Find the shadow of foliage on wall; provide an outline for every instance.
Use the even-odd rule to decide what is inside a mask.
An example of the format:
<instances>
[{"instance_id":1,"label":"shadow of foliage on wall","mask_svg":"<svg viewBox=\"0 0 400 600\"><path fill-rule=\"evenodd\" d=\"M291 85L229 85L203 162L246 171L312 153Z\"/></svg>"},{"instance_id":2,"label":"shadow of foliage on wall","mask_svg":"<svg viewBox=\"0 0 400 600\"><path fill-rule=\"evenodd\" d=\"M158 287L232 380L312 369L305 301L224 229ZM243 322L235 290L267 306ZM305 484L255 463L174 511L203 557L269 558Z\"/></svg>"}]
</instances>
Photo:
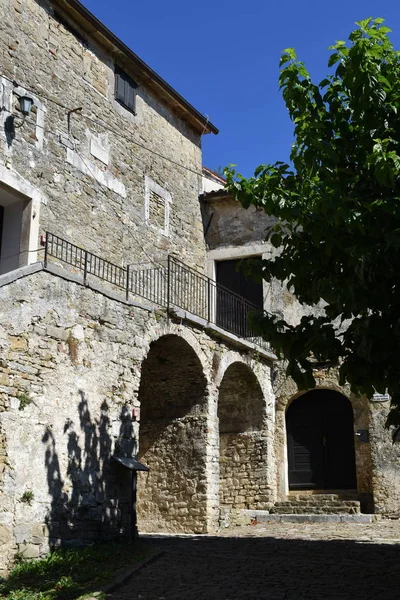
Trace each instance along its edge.
<instances>
[{"instance_id":1,"label":"shadow of foliage on wall","mask_svg":"<svg viewBox=\"0 0 400 600\"><path fill-rule=\"evenodd\" d=\"M130 524L131 480L130 473L123 469L112 457L114 442L111 432L109 409L106 400L101 404L100 415L96 418L92 418L86 393L81 390L78 408L79 416L79 423L75 423L69 418L64 425L64 433L67 439L56 440L52 427L46 427L42 440L46 447L45 456L48 490L52 499L46 522L51 547L67 545L75 546L83 545L96 540L113 539L127 536ZM115 445L115 453L121 456L133 456L136 452L136 441L133 436L132 424L127 407L122 407L119 417L120 421L119 435Z\"/></svg>"}]
</instances>

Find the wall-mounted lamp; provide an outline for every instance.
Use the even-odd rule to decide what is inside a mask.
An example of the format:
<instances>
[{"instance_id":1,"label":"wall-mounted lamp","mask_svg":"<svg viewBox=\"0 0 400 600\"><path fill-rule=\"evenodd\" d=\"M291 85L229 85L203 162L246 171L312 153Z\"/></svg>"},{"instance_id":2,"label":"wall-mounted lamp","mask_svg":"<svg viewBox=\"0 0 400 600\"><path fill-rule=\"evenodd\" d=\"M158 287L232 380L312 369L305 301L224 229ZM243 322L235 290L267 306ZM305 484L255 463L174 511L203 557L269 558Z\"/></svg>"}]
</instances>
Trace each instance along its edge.
<instances>
[{"instance_id":1,"label":"wall-mounted lamp","mask_svg":"<svg viewBox=\"0 0 400 600\"><path fill-rule=\"evenodd\" d=\"M20 110L23 116L22 121L18 125L15 121L16 119L16 115L12 114L7 118L4 125L6 133L12 140L15 136L15 129L23 126L27 117L30 113L34 103L33 99L28 96L24 95L18 97Z\"/></svg>"},{"instance_id":2,"label":"wall-mounted lamp","mask_svg":"<svg viewBox=\"0 0 400 600\"><path fill-rule=\"evenodd\" d=\"M24 116L25 117L29 115L31 110L34 103L32 98L28 96L24 95L19 97L20 110Z\"/></svg>"}]
</instances>

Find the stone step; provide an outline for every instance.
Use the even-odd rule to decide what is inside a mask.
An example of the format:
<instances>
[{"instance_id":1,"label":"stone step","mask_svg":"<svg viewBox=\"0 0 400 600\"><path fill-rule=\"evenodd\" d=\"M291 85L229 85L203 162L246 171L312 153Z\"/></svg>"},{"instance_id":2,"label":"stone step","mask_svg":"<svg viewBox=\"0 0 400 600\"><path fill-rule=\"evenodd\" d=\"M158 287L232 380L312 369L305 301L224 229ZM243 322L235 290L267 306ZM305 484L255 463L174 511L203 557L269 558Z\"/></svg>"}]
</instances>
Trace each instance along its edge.
<instances>
[{"instance_id":1,"label":"stone step","mask_svg":"<svg viewBox=\"0 0 400 600\"><path fill-rule=\"evenodd\" d=\"M299 523L319 523L323 522L332 523L371 523L379 520L381 515L361 514L271 514L267 511L259 510L244 510L244 514L250 518L252 523L274 523L278 522Z\"/></svg>"},{"instance_id":2,"label":"stone step","mask_svg":"<svg viewBox=\"0 0 400 600\"><path fill-rule=\"evenodd\" d=\"M360 514L360 502L353 497L351 500L349 495L345 499L338 494L321 494L319 495L304 495L288 496L285 500L277 502L270 510L270 514L346 514Z\"/></svg>"},{"instance_id":3,"label":"stone step","mask_svg":"<svg viewBox=\"0 0 400 600\"><path fill-rule=\"evenodd\" d=\"M298 507L313 506L319 507L322 506L346 506L350 507L359 506L360 502L356 500L344 500L342 501L338 500L336 501L311 501L307 502L301 501L296 502L290 501L281 501L276 503L276 506L300 506Z\"/></svg>"},{"instance_id":4,"label":"stone step","mask_svg":"<svg viewBox=\"0 0 400 600\"><path fill-rule=\"evenodd\" d=\"M290 502L323 502L330 501L328 502L345 501L354 501L358 500L358 495L355 493L346 495L340 494L320 494L310 495L306 494L302 495L301 494L295 495L287 495L284 500Z\"/></svg>"},{"instance_id":5,"label":"stone step","mask_svg":"<svg viewBox=\"0 0 400 600\"><path fill-rule=\"evenodd\" d=\"M294 508L277 507L273 506L270 511L271 514L360 514L360 511L359 507L304 507Z\"/></svg>"}]
</instances>

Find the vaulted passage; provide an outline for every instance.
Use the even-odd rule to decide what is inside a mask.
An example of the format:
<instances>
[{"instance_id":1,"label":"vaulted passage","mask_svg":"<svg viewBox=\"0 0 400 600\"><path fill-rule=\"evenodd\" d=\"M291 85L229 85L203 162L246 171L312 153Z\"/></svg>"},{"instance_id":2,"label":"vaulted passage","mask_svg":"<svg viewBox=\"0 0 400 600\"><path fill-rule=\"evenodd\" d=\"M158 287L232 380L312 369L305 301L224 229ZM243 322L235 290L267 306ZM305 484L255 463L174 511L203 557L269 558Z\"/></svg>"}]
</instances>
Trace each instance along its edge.
<instances>
[{"instance_id":1,"label":"vaulted passage","mask_svg":"<svg viewBox=\"0 0 400 600\"><path fill-rule=\"evenodd\" d=\"M147 357L143 362L139 398L141 405L139 459L151 468L149 474L139 474L138 522L140 531L204 532L206 518L206 382L199 359L187 342L178 336L168 335L153 343Z\"/></svg>"},{"instance_id":2,"label":"vaulted passage","mask_svg":"<svg viewBox=\"0 0 400 600\"><path fill-rule=\"evenodd\" d=\"M330 390L313 390L294 400L288 409L286 417L288 445L289 489L319 489L323 490L346 489L357 489L356 477L353 420L353 413L350 401L344 396L338 392Z\"/></svg>"},{"instance_id":3,"label":"vaulted passage","mask_svg":"<svg viewBox=\"0 0 400 600\"><path fill-rule=\"evenodd\" d=\"M241 363L233 363L226 371L220 386L218 410L220 438L220 506L227 508L262 508L262 503L266 501L265 492L267 483L266 478L266 438L263 430L264 418L264 400L262 391L257 379L249 367Z\"/></svg>"}]
</instances>

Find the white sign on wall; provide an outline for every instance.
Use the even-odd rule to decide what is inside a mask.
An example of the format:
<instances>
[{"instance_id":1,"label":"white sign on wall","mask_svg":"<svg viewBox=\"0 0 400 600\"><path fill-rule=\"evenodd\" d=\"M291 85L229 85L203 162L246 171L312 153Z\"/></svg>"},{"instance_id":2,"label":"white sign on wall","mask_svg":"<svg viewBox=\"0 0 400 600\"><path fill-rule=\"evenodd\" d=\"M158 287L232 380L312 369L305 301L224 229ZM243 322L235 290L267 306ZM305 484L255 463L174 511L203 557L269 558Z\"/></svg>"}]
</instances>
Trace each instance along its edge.
<instances>
[{"instance_id":1,"label":"white sign on wall","mask_svg":"<svg viewBox=\"0 0 400 600\"><path fill-rule=\"evenodd\" d=\"M371 400L374 402L386 402L390 400L390 398L389 394L385 393L385 394L378 393L374 393Z\"/></svg>"}]
</instances>

